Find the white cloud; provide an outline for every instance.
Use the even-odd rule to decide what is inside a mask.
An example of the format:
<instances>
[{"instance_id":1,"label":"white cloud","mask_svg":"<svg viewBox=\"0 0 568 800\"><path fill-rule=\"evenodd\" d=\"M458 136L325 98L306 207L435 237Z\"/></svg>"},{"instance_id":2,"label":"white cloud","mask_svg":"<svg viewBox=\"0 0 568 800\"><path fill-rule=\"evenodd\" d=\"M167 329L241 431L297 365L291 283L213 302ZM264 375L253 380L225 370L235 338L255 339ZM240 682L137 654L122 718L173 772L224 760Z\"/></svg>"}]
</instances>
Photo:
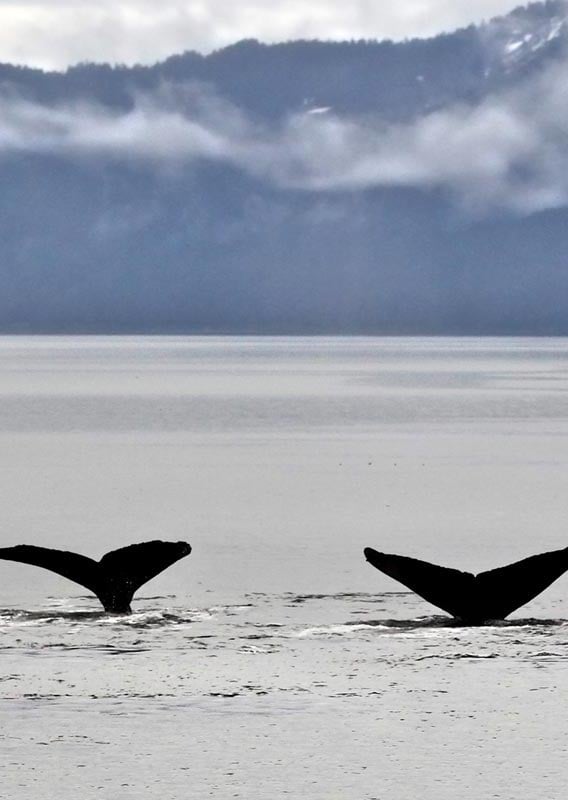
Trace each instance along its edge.
<instances>
[{"instance_id":1,"label":"white cloud","mask_svg":"<svg viewBox=\"0 0 568 800\"><path fill-rule=\"evenodd\" d=\"M45 153L74 157L104 157L148 161L155 165L201 159L233 161L241 138L251 147L254 138L253 133L240 113L230 105L203 94L198 90L177 90L171 93L165 86L162 91L150 96L138 95L134 109L127 112L114 112L100 105L81 103L51 107L31 102L9 95L0 98L0 153Z\"/></svg>"},{"instance_id":2,"label":"white cloud","mask_svg":"<svg viewBox=\"0 0 568 800\"><path fill-rule=\"evenodd\" d=\"M479 214L498 207L523 213L568 204L568 65L559 64L519 88L487 99L475 108L462 105L430 114L410 124L386 125L378 118L344 118L333 114L296 114L271 129L252 122L230 104L203 93L198 87L172 90L166 86L156 94L137 97L132 111L118 113L93 104L48 108L9 95L0 100L0 153L6 157L15 152L54 153L63 157L133 159L152 168L177 168L204 160L229 164L282 188L321 192L362 191L376 187L407 186L446 189L464 207Z\"/></svg>"},{"instance_id":3,"label":"white cloud","mask_svg":"<svg viewBox=\"0 0 568 800\"><path fill-rule=\"evenodd\" d=\"M0 0L0 61L56 68L83 61L133 63L152 63L174 53L190 49L206 52L244 38L254 37L266 42L302 38L342 39L359 38L402 38L430 35L509 11L518 4L517 0L414 0L353 0L349 2L342 0L287 0L284 4L270 0L102 0Z\"/></svg>"}]
</instances>

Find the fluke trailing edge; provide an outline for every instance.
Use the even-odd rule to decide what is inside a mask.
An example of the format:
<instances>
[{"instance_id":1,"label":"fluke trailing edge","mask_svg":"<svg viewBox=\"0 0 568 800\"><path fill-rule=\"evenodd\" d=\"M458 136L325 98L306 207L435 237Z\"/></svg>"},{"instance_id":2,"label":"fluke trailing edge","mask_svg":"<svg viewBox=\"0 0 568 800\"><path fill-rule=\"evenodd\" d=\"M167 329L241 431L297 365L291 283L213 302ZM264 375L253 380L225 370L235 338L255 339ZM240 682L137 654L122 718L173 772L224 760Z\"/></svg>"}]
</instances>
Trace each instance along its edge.
<instances>
[{"instance_id":1,"label":"fluke trailing edge","mask_svg":"<svg viewBox=\"0 0 568 800\"><path fill-rule=\"evenodd\" d=\"M140 587L177 561L191 553L191 546L184 542L166 542L157 540L130 545L107 553L98 561L76 553L28 545L21 545L0 549L0 559L10 560L37 566L50 570L83 586L96 595L106 611L117 613L131 613L130 605L133 595Z\"/></svg>"},{"instance_id":2,"label":"fluke trailing edge","mask_svg":"<svg viewBox=\"0 0 568 800\"><path fill-rule=\"evenodd\" d=\"M466 624L479 624L485 621L502 619L537 596L563 574L568 568L568 548L532 556L506 566L474 575L474 574L436 565L413 558L379 552L371 548L365 548L364 554L368 562L382 572L398 581L432 604L442 609Z\"/></svg>"}]
</instances>

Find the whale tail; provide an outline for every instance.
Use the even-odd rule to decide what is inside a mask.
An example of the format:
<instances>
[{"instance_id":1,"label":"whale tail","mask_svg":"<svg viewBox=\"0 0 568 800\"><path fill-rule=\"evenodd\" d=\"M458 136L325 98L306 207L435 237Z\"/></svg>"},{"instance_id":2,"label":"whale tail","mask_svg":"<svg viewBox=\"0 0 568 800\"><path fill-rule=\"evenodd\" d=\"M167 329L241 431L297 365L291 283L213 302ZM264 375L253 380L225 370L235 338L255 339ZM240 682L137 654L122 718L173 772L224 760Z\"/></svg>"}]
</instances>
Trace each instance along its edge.
<instances>
[{"instance_id":1,"label":"whale tail","mask_svg":"<svg viewBox=\"0 0 568 800\"><path fill-rule=\"evenodd\" d=\"M180 559L188 555L192 551L190 545L184 542L166 542L157 540L130 545L107 553L98 561L76 553L28 545L22 545L6 548L0 548L0 558L41 567L56 573L77 583L95 594L99 599L106 611L117 613L129 613L131 600L135 592L147 582Z\"/></svg>"},{"instance_id":2,"label":"whale tail","mask_svg":"<svg viewBox=\"0 0 568 800\"><path fill-rule=\"evenodd\" d=\"M416 559L398 555L382 553L370 548L365 548L364 553L366 559L377 569L398 581L432 604L467 624L477 624L488 620L502 619L537 596L568 570L568 548L532 556L506 566L474 575L474 574L440 566Z\"/></svg>"}]
</instances>

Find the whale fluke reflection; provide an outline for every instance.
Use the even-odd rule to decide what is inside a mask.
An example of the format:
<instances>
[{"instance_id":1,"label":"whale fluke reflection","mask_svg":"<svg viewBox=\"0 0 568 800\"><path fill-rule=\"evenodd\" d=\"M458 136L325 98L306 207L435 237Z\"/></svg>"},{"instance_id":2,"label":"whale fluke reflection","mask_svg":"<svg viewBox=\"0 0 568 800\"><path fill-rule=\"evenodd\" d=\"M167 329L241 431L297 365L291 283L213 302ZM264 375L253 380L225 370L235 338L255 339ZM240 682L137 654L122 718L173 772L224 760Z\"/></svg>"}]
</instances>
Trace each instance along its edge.
<instances>
[{"instance_id":1,"label":"whale fluke reflection","mask_svg":"<svg viewBox=\"0 0 568 800\"><path fill-rule=\"evenodd\" d=\"M107 553L98 561L76 553L29 545L21 545L0 549L0 559L10 560L41 567L56 573L79 584L95 594L107 612L120 613L131 613L130 604L134 594L140 587L170 566L191 552L191 546L185 542L166 542L159 540L134 544Z\"/></svg>"},{"instance_id":2,"label":"whale fluke reflection","mask_svg":"<svg viewBox=\"0 0 568 800\"><path fill-rule=\"evenodd\" d=\"M504 619L511 613L531 600L547 588L568 569L568 548L532 556L506 566L477 574L447 568L409 557L379 552L371 548L365 548L364 553L366 560L380 571L393 578L435 606L447 612L457 619L467 624L479 624L487 621Z\"/></svg>"}]
</instances>

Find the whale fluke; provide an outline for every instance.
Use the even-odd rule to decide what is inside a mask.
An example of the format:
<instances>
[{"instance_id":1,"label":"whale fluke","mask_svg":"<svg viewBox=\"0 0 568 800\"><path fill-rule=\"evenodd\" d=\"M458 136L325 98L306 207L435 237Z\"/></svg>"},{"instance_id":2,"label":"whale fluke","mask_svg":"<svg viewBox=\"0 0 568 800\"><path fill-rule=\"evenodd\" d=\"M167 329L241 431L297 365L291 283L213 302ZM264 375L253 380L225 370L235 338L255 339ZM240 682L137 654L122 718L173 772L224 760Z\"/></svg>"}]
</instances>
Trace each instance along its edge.
<instances>
[{"instance_id":1,"label":"whale fluke","mask_svg":"<svg viewBox=\"0 0 568 800\"><path fill-rule=\"evenodd\" d=\"M485 621L503 619L538 595L568 570L568 548L532 556L506 566L477 574L447 568L409 557L379 552L371 548L364 548L365 559L377 569L398 581L429 602L467 624L478 624Z\"/></svg>"},{"instance_id":2,"label":"whale fluke","mask_svg":"<svg viewBox=\"0 0 568 800\"><path fill-rule=\"evenodd\" d=\"M101 602L106 611L117 613L131 613L130 603L135 592L144 584L180 559L191 553L191 546L185 542L167 542L155 540L131 545L106 553L98 562L88 557L71 552L29 545L21 545L0 549L0 559L15 561L45 568L79 584L95 594Z\"/></svg>"}]
</instances>

